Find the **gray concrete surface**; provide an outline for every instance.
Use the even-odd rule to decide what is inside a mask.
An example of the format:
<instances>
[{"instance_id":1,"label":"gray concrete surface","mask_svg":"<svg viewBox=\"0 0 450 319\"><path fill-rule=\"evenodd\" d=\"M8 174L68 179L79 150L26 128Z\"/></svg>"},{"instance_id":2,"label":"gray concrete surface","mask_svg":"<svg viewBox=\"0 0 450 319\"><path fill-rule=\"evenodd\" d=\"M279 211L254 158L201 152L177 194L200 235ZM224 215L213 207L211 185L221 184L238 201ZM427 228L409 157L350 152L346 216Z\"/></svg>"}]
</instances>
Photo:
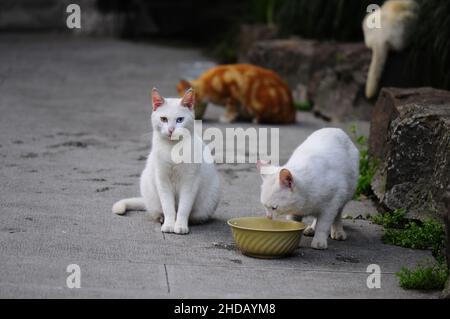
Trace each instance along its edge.
<instances>
[{"instance_id":1,"label":"gray concrete surface","mask_svg":"<svg viewBox=\"0 0 450 319\"><path fill-rule=\"evenodd\" d=\"M394 273L404 265L413 265L422 259L430 257L430 253L381 244L381 228L365 220L344 220L349 239L344 242L329 241L329 249L325 251L312 250L309 246L311 238L303 238L300 247L292 257L276 260L261 260L242 256L235 248L226 220L234 216L262 214L259 198L260 178L251 164L219 165L224 191L216 219L209 224L191 227L191 234L184 236L160 233L160 225L150 221L143 212L132 212L125 216L111 215L111 206L116 200L138 194L138 174L143 169L151 138L149 123L150 110L149 93L152 86L158 86L164 95L175 95L174 85L181 75L191 72L196 62L209 62L198 50L107 39L66 38L61 35L15 35L1 34L0 42L0 298L88 297L135 298L214 298L221 297L249 298L253 297L276 298L433 298L438 294L402 290ZM292 150L316 129L329 125L308 114L298 113L298 124L282 127L280 132L280 158L286 160ZM81 268L81 289L69 289L66 285L66 266L77 263ZM381 289L368 289L366 267L374 263L381 266ZM377 213L369 202L350 202L344 213L354 216ZM209 108L204 126L227 127L216 121L222 109ZM361 128L367 132L367 123L359 123Z\"/></svg>"}]
</instances>

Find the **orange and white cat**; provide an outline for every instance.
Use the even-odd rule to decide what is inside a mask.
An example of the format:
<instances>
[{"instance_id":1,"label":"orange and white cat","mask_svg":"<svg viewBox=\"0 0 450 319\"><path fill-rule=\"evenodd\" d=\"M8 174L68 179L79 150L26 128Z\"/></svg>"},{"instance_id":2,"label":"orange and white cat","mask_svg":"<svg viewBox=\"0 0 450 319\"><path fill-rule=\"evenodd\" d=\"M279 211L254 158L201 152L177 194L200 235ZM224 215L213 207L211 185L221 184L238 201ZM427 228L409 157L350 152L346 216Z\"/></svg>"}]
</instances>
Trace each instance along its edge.
<instances>
[{"instance_id":1,"label":"orange and white cat","mask_svg":"<svg viewBox=\"0 0 450 319\"><path fill-rule=\"evenodd\" d=\"M295 119L296 111L293 103L292 94L286 82L273 72L267 69L248 64L232 64L228 65L221 65L210 69L205 72L197 79L189 82L185 80L181 80L177 86L177 90L181 96L187 89L192 87L196 93L196 118L201 120L208 102L225 106L226 110L224 115L220 118L221 122L229 123L239 118L246 119L252 119L257 123L268 123L281 124L294 123Z\"/></svg>"}]
</instances>

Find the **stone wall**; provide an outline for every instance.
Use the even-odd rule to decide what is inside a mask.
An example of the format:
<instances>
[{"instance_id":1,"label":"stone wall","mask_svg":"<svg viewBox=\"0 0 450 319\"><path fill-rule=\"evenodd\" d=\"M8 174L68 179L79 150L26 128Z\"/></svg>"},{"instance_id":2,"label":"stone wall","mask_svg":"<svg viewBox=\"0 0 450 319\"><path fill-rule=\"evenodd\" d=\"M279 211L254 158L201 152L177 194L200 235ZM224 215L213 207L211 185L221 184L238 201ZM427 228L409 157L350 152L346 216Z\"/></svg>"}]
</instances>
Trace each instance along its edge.
<instances>
[{"instance_id":1,"label":"stone wall","mask_svg":"<svg viewBox=\"0 0 450 319\"><path fill-rule=\"evenodd\" d=\"M372 160L379 162L372 184L372 188L377 198L387 209L406 208L408 212L409 217L423 220L430 217L443 222L443 198L450 181L450 92L429 88L407 89L383 88L373 111L369 141L369 153Z\"/></svg>"},{"instance_id":2,"label":"stone wall","mask_svg":"<svg viewBox=\"0 0 450 319\"><path fill-rule=\"evenodd\" d=\"M323 117L332 120L351 120L356 119L369 120L372 107L372 103L366 100L363 95L366 76L370 62L371 51L365 47L363 43L340 43L292 38L256 42L247 52L245 61L274 70L287 81L293 91L295 101L307 100L314 103L314 111Z\"/></svg>"},{"instance_id":3,"label":"stone wall","mask_svg":"<svg viewBox=\"0 0 450 319\"><path fill-rule=\"evenodd\" d=\"M446 228L447 243L446 250L446 256L448 269L450 270L450 188L448 188L446 194L444 198L444 208L445 216L444 216ZM445 288L442 293L441 297L443 298L450 299L450 277L449 275Z\"/></svg>"}]
</instances>

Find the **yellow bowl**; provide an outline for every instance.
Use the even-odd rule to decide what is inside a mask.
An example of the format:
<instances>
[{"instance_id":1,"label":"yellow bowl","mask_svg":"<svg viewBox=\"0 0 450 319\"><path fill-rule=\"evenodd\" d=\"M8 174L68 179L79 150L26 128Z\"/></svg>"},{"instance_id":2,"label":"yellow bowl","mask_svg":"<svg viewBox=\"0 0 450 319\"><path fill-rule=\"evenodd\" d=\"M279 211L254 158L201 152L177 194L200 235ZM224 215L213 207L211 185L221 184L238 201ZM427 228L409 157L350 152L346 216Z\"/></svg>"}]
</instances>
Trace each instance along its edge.
<instances>
[{"instance_id":1,"label":"yellow bowl","mask_svg":"<svg viewBox=\"0 0 450 319\"><path fill-rule=\"evenodd\" d=\"M230 219L227 224L231 226L233 236L236 243L241 252L246 255L259 258L278 258L290 254L298 247L301 236L306 226L302 222L278 220L271 220L265 217L242 217Z\"/></svg>"}]
</instances>

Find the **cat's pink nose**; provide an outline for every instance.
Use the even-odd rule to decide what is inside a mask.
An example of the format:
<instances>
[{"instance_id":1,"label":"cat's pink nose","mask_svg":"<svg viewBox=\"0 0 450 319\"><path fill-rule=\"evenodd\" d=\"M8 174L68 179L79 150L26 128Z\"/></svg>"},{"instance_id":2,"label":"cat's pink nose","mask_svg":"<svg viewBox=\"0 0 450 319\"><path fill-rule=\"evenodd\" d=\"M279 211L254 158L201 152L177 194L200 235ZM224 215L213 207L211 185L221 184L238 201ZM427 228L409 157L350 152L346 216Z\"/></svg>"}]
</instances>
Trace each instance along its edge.
<instances>
[{"instance_id":1,"label":"cat's pink nose","mask_svg":"<svg viewBox=\"0 0 450 319\"><path fill-rule=\"evenodd\" d=\"M175 128L171 127L172 128L168 128L169 135L173 135L172 134Z\"/></svg>"}]
</instances>

